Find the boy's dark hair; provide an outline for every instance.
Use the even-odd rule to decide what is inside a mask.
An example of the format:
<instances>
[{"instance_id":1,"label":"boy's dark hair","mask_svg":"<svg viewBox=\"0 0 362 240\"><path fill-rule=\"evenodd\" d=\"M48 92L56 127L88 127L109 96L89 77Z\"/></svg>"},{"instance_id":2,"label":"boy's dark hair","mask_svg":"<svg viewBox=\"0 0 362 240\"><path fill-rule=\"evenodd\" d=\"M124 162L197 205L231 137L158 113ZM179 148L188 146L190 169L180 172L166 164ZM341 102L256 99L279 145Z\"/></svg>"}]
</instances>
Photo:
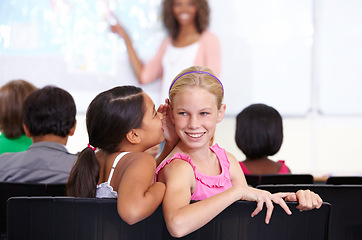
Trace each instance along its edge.
<instances>
[{"instance_id":1,"label":"boy's dark hair","mask_svg":"<svg viewBox=\"0 0 362 240\"><path fill-rule=\"evenodd\" d=\"M76 106L73 97L66 91L60 88L53 86L47 86L31 93L25 100L23 106L23 111L24 123L27 127L33 136L40 136L48 134L53 134L62 137L66 137L74 126L76 121Z\"/></svg>"},{"instance_id":2,"label":"boy's dark hair","mask_svg":"<svg viewBox=\"0 0 362 240\"><path fill-rule=\"evenodd\" d=\"M236 120L236 128L235 141L240 150L250 159L255 159L276 154L280 149L283 139L283 128L281 116L278 111L271 107L264 104L252 104L238 114Z\"/></svg>"}]
</instances>

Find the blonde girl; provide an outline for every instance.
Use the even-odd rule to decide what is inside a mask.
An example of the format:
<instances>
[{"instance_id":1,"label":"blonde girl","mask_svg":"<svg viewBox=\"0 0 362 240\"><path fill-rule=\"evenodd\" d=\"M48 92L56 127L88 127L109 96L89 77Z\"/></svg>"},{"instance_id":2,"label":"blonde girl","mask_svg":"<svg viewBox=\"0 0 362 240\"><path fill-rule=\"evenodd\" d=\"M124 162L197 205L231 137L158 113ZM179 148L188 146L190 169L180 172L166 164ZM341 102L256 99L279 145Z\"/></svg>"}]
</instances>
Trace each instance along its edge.
<instances>
[{"instance_id":1,"label":"blonde girl","mask_svg":"<svg viewBox=\"0 0 362 240\"><path fill-rule=\"evenodd\" d=\"M254 216L260 212L265 204L267 208L265 222L269 223L273 209L273 203L279 204L287 214L292 214L284 200L293 201L299 200L299 210L305 210L321 207L322 201L318 195L308 190L295 193L282 193L272 194L266 191L253 188L248 186L243 173L235 157L216 144L212 146L208 145L215 134L216 124L222 121L226 107L223 103L224 90L220 81L211 70L201 67L191 67L181 72L172 82L169 93L170 103L172 112L171 117L180 140L175 147L156 170L156 179L166 184L166 190L163 202L163 211L167 227L171 235L175 237L182 237L198 229L207 223L232 203L238 200L254 201L258 203L256 209L250 216ZM197 200L191 204L190 200Z\"/></svg>"}]
</instances>

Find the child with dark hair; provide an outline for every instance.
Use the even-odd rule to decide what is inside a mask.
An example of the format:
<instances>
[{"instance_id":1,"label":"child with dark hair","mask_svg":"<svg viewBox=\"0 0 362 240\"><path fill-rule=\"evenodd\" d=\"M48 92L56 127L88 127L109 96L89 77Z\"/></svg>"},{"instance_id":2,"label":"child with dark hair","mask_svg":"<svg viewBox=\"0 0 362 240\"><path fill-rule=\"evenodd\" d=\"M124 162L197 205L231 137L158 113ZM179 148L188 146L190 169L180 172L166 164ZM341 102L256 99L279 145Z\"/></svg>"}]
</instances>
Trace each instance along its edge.
<instances>
[{"instance_id":1,"label":"child with dark hair","mask_svg":"<svg viewBox=\"0 0 362 240\"><path fill-rule=\"evenodd\" d=\"M238 147L246 155L246 160L239 162L244 174L286 174L290 173L290 169L285 164L282 160L276 162L268 158L277 153L280 149L283 139L283 129L282 118L278 111L272 107L262 104L252 104L240 112L237 117L235 140Z\"/></svg>"},{"instance_id":2,"label":"child with dark hair","mask_svg":"<svg viewBox=\"0 0 362 240\"><path fill-rule=\"evenodd\" d=\"M32 143L31 139L26 136L23 127L23 122L22 107L24 100L29 94L37 89L33 84L24 80L18 79L20 80L13 80L7 83L0 88L0 154L7 152L18 152L27 150Z\"/></svg>"},{"instance_id":3,"label":"child with dark hair","mask_svg":"<svg viewBox=\"0 0 362 240\"><path fill-rule=\"evenodd\" d=\"M65 146L68 140L68 137L74 134L76 126L76 107L72 96L66 91L60 88L53 86L47 86L33 92L25 99L22 112L23 112L25 134L32 139L32 144L26 152L10 153L5 153L0 156L0 181L15 182L50 183L64 183L68 180L69 173L78 155L69 153Z\"/></svg>"},{"instance_id":4,"label":"child with dark hair","mask_svg":"<svg viewBox=\"0 0 362 240\"><path fill-rule=\"evenodd\" d=\"M118 212L122 219L129 224L133 224L144 219L153 213L162 201L165 189L165 184L158 182L154 182L154 176L156 165L155 158L144 151L160 143L166 138L166 143L159 158L164 158L171 150L178 140L176 133L172 134L172 128L167 128L167 114L168 104L161 105L157 113L152 99L140 88L133 86L122 86L100 93L89 105L86 115L86 122L89 139L89 145L79 155L78 159L70 174L67 187L68 195L78 197L117 198L117 204Z\"/></svg>"}]
</instances>

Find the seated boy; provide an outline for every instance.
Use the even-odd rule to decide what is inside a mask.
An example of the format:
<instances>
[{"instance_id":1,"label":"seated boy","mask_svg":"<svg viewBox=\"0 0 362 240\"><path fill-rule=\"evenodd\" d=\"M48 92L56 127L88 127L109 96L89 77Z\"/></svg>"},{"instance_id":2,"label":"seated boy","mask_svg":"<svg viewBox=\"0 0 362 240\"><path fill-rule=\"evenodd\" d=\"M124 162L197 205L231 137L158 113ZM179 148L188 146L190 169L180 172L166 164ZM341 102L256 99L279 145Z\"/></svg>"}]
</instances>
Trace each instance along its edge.
<instances>
[{"instance_id":1,"label":"seated boy","mask_svg":"<svg viewBox=\"0 0 362 240\"><path fill-rule=\"evenodd\" d=\"M68 137L73 135L76 127L76 107L72 96L66 91L57 87L51 86L47 86L31 93L25 100L23 106L24 130L26 135L32 139L32 144L27 151L15 153L5 153L0 156L0 181L11 182L53 183L66 183L71 169L77 158L77 155L69 153L65 146L68 140Z\"/></svg>"}]
</instances>

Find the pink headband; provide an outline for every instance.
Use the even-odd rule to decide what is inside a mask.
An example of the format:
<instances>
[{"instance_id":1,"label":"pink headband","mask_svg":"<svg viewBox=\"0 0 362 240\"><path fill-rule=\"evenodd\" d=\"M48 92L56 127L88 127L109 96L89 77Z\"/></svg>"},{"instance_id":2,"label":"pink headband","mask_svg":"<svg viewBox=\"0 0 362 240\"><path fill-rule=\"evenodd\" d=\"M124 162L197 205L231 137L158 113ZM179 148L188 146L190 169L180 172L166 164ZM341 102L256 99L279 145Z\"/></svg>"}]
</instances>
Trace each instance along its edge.
<instances>
[{"instance_id":1,"label":"pink headband","mask_svg":"<svg viewBox=\"0 0 362 240\"><path fill-rule=\"evenodd\" d=\"M211 76L215 78L220 84L222 88L222 92L224 95L224 90L223 86L221 82L217 77L212 74L208 72L202 71L191 71L186 73L185 73L177 77L171 84L171 85L169 89L169 94L170 92L170 91L175 82L180 78L185 75L192 73L203 73Z\"/></svg>"}]
</instances>

